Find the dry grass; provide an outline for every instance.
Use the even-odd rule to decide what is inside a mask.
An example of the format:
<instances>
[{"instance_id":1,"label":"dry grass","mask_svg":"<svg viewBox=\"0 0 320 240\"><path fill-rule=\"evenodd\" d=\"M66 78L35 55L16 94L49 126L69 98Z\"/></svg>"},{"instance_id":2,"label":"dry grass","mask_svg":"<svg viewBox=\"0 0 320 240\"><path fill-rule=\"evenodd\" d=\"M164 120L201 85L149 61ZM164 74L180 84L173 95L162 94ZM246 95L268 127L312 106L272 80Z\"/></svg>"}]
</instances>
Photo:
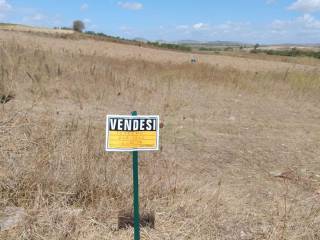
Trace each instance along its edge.
<instances>
[{"instance_id":1,"label":"dry grass","mask_svg":"<svg viewBox=\"0 0 320 240\"><path fill-rule=\"evenodd\" d=\"M143 54L146 49L128 46L135 51L124 56L121 49L119 55L106 44L111 53L104 56L102 43L83 41L60 40L37 37L31 45L29 35L21 34L18 40L15 35L0 36L0 83L2 94L13 94L17 97L0 108L0 210L10 205L25 208L27 212L25 224L10 231L0 232L0 239L132 239L132 229L117 231L117 211L130 207L132 186L130 155L125 153L104 153L104 130L105 114L126 114L135 109L141 114L160 114L165 127L161 132L162 151L155 153L141 153L140 167L141 208L156 211L156 229L142 229L142 239L320 239L320 197L317 193L320 187L320 123L320 85L319 72L315 69L286 68L282 66L276 71L269 72L264 68L251 71L241 70L238 65L231 67L237 59L218 67L211 63L193 64L178 62L151 61L144 55L140 59L136 52ZM285 178L274 177L273 171L287 172ZM159 51L159 55L168 53L169 58L178 53Z\"/></svg>"},{"instance_id":2,"label":"dry grass","mask_svg":"<svg viewBox=\"0 0 320 240\"><path fill-rule=\"evenodd\" d=\"M279 62L288 63L294 65L294 64L301 65L306 65L318 67L320 66L320 60L315 58L309 57L305 57L301 56L297 57L284 56L270 55L261 53L257 54L249 53L251 52L249 51L253 49L246 49L246 50L239 51L241 50L229 51L231 52L225 51L218 54L235 57L248 59L255 60L262 60L265 62ZM208 54L215 54L217 53L212 53L212 52ZM313 50L307 48L306 50ZM270 49L275 49L271 47ZM317 51L317 49L313 49L316 51ZM265 49L267 48L263 48L261 49Z\"/></svg>"},{"instance_id":3,"label":"dry grass","mask_svg":"<svg viewBox=\"0 0 320 240\"><path fill-rule=\"evenodd\" d=\"M18 39L30 48L41 48L50 52L75 54L74 56L88 55L105 58L105 57L130 60L134 59L147 61L151 61L155 63L162 63L183 64L190 63L192 56L200 63L207 64L222 68L231 66L233 68L242 71L268 73L268 72L281 73L289 69L292 71L315 71L319 73L319 65L307 64L303 60L300 64L280 61L273 61L257 59L251 59L248 57L240 57L216 55L198 54L178 52L173 51L156 49L125 44L121 44L112 42L100 41L93 41L89 39L82 39L75 35L74 37L70 36L69 37L74 39L65 39L61 35L61 37L49 34L45 35L33 32L29 33L24 33L13 31L0 31L1 39L8 41L14 39Z\"/></svg>"},{"instance_id":4,"label":"dry grass","mask_svg":"<svg viewBox=\"0 0 320 240\"><path fill-rule=\"evenodd\" d=\"M48 28L34 27L22 25L8 24L0 24L0 29L3 30L9 31L28 32L38 33L55 34L74 34L74 31L72 30L60 29L52 29Z\"/></svg>"}]
</instances>

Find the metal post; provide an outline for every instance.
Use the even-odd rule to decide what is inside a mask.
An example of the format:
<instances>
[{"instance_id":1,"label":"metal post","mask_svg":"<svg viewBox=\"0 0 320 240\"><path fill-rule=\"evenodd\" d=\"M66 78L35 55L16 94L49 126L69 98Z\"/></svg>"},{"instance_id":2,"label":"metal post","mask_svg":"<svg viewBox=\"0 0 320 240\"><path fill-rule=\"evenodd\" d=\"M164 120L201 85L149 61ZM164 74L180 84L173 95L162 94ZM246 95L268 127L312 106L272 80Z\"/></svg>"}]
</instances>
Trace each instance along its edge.
<instances>
[{"instance_id":1,"label":"metal post","mask_svg":"<svg viewBox=\"0 0 320 240\"><path fill-rule=\"evenodd\" d=\"M139 168L138 161L138 151L134 151L132 152L133 168L133 196L134 216L134 240L140 240L140 222L139 203L139 179L138 172ZM135 110L133 113L132 111L132 116L137 116L137 112Z\"/></svg>"}]
</instances>

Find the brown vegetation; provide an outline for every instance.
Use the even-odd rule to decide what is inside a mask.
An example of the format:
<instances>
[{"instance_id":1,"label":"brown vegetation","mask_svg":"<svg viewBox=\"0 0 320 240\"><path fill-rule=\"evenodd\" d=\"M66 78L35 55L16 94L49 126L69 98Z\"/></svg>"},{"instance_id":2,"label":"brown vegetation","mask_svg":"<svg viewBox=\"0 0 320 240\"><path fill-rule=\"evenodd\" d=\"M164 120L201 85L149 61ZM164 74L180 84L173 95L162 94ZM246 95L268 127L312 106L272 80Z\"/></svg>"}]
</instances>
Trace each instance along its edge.
<instances>
[{"instance_id":1,"label":"brown vegetation","mask_svg":"<svg viewBox=\"0 0 320 240\"><path fill-rule=\"evenodd\" d=\"M16 96L13 100L0 106L0 210L9 207L17 207L25 209L27 213L23 224L14 229L0 232L0 239L132 239L132 229L117 230L118 212L131 206L132 184L130 155L126 153L104 153L105 114L127 114L134 110L141 114L160 114L164 127L161 131L161 152L142 153L140 162L141 208L154 211L156 216L155 229L142 228L142 239L319 239L320 235L320 158L320 78L318 69L303 65L299 66L275 62L268 66L263 62L229 57L220 59L223 63L216 66L217 59L213 56L201 57L200 64L191 64L187 61L190 55L186 54L85 40L75 41L31 36L20 33L7 35L0 31L0 83L2 94ZM251 61L247 68L244 61Z\"/></svg>"}]
</instances>

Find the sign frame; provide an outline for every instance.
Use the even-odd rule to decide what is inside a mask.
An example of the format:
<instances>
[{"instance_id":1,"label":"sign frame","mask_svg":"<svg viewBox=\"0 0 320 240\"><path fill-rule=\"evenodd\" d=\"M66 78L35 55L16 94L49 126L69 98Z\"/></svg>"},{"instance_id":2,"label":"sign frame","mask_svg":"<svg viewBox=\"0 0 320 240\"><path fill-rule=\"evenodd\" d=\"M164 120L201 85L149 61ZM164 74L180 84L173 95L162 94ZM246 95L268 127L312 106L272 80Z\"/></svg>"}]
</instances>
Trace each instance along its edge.
<instances>
[{"instance_id":1,"label":"sign frame","mask_svg":"<svg viewBox=\"0 0 320 240\"><path fill-rule=\"evenodd\" d=\"M147 151L159 151L160 149L160 119L159 115L136 115L138 116L130 115L107 115L106 118L106 131L105 146L105 150L108 152L124 152ZM110 133L109 126L109 119L112 118L117 118L136 119L148 119L153 118L151 119L156 119L156 147L148 148L110 148L108 144L109 134Z\"/></svg>"}]
</instances>

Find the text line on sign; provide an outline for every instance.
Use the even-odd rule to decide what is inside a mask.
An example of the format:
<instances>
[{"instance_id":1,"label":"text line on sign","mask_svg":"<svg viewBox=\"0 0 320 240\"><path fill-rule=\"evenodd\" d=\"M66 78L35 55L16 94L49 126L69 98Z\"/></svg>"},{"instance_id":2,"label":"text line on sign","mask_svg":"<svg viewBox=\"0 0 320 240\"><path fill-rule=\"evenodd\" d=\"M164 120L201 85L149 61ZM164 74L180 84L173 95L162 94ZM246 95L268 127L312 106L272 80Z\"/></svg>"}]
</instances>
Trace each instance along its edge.
<instances>
[{"instance_id":1,"label":"text line on sign","mask_svg":"<svg viewBox=\"0 0 320 240\"><path fill-rule=\"evenodd\" d=\"M155 151L159 150L159 116L155 115L143 115L139 116L121 115L107 115L106 124L106 151Z\"/></svg>"}]
</instances>

